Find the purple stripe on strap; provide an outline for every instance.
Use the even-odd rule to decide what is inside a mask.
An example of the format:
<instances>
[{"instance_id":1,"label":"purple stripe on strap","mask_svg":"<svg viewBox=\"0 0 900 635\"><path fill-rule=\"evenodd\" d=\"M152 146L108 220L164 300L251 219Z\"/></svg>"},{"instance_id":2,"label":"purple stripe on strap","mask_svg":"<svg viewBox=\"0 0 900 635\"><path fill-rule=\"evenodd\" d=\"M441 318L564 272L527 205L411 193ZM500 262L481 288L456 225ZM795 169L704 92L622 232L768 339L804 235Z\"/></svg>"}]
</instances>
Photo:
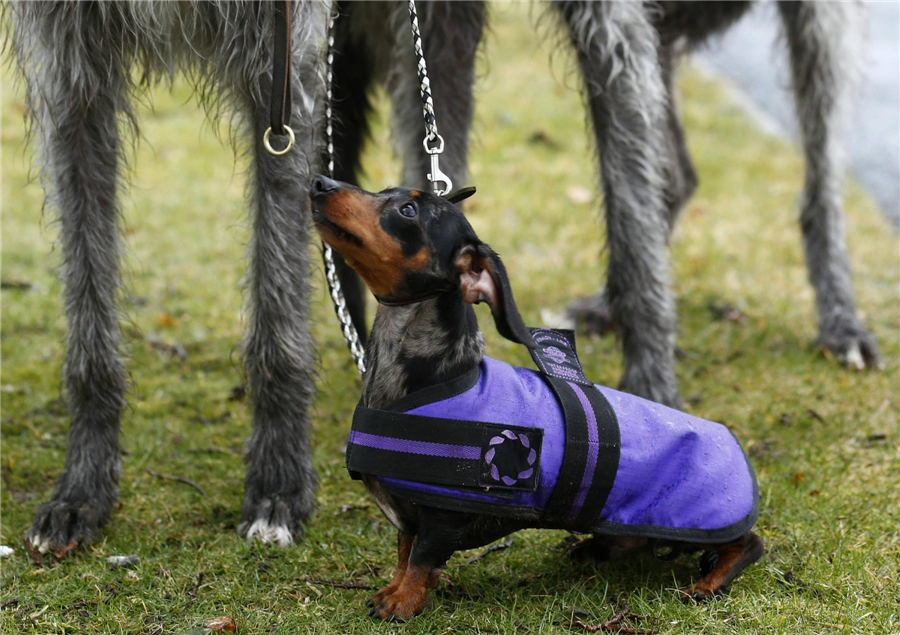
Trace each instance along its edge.
<instances>
[{"instance_id":1,"label":"purple stripe on strap","mask_svg":"<svg viewBox=\"0 0 900 635\"><path fill-rule=\"evenodd\" d=\"M481 452L481 448L477 446L468 446L402 439L355 431L351 431L349 440L351 444L391 451L440 457L479 460Z\"/></svg>"},{"instance_id":2,"label":"purple stripe on strap","mask_svg":"<svg viewBox=\"0 0 900 635\"><path fill-rule=\"evenodd\" d=\"M569 516L570 522L574 522L580 511L592 483L598 457L599 444L596 415L587 397L578 385L571 382L567 382L575 393L586 415L589 445L585 469L580 488L574 501Z\"/></svg>"}]
</instances>

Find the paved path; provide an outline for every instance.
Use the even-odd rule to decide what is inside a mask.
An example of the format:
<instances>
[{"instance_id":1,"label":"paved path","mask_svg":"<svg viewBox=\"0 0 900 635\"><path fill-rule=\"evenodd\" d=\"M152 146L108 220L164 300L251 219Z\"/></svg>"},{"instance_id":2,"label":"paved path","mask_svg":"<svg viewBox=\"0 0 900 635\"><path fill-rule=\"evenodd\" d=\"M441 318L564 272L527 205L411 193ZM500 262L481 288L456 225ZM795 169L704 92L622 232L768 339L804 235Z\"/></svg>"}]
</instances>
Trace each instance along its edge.
<instances>
[{"instance_id":1,"label":"paved path","mask_svg":"<svg viewBox=\"0 0 900 635\"><path fill-rule=\"evenodd\" d=\"M854 174L871 193L895 226L900 226L900 2L867 3L868 17L867 47L864 58L864 75L850 116L845 143L849 165ZM780 128L796 138L797 132L785 47L776 42L780 26L775 7L766 3L755 8L721 38L713 41L699 53L700 58L719 72L733 80L749 97L759 109L777 123Z\"/></svg>"}]
</instances>

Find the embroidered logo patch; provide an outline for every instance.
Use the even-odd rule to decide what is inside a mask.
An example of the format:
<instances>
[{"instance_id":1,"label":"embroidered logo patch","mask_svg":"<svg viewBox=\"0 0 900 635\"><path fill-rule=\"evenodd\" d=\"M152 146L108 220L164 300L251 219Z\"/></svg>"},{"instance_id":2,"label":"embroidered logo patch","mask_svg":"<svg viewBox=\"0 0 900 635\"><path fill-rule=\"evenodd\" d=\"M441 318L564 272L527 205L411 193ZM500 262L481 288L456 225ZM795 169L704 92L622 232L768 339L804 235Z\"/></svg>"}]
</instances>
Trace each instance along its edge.
<instances>
[{"instance_id":1,"label":"embroidered logo patch","mask_svg":"<svg viewBox=\"0 0 900 635\"><path fill-rule=\"evenodd\" d=\"M482 444L481 466L479 484L484 487L495 487L526 491L532 491L536 489L539 472L539 460L543 433L542 429L505 426L489 426L484 429Z\"/></svg>"},{"instance_id":2,"label":"embroidered logo patch","mask_svg":"<svg viewBox=\"0 0 900 635\"><path fill-rule=\"evenodd\" d=\"M532 356L542 373L548 376L589 386L593 385L586 379L575 351L574 333L569 330L560 330L545 328L530 328L531 333L538 348L531 349Z\"/></svg>"},{"instance_id":3,"label":"embroidered logo patch","mask_svg":"<svg viewBox=\"0 0 900 635\"><path fill-rule=\"evenodd\" d=\"M567 355L556 347L554 346L549 346L543 351L546 356L552 359L555 363L560 364L567 360Z\"/></svg>"}]
</instances>

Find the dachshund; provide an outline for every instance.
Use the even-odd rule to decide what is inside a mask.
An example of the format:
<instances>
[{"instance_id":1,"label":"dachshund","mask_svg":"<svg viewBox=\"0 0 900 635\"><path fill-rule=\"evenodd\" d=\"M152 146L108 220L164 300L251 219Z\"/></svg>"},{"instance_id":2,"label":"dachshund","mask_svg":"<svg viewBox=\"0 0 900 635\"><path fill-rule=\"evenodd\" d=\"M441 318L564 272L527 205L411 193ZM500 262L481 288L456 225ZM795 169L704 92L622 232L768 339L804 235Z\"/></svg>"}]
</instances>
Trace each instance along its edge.
<instances>
[{"instance_id":1,"label":"dachshund","mask_svg":"<svg viewBox=\"0 0 900 635\"><path fill-rule=\"evenodd\" d=\"M757 517L759 499L754 472L737 441L725 427L635 396L591 384L582 375L571 332L526 328L516 306L507 272L498 255L479 238L456 205L475 192L469 187L444 197L413 189L391 188L376 194L318 175L309 188L311 213L317 231L360 276L380 303L367 345L367 369L348 444L347 465L352 475L361 479L385 516L398 529L398 566L392 582L372 596L370 615L383 620L408 620L423 610L428 590L437 585L441 568L455 551L479 547L529 526L562 529L594 534L570 547L572 557L605 560L645 547L671 548L670 555L701 551L701 578L681 591L685 599L703 600L719 595L740 572L763 555L763 542L751 529ZM472 304L487 302L500 335L528 347L542 372L518 368L484 356L484 341Z\"/></svg>"}]
</instances>

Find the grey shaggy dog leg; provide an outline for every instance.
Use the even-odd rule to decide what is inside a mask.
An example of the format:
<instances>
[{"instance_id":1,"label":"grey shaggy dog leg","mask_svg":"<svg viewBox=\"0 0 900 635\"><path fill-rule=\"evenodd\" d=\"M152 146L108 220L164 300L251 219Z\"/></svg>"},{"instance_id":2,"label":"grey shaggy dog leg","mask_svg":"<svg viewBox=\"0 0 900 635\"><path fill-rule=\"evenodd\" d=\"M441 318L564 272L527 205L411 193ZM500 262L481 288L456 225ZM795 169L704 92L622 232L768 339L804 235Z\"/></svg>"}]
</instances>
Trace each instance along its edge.
<instances>
[{"instance_id":1,"label":"grey shaggy dog leg","mask_svg":"<svg viewBox=\"0 0 900 635\"><path fill-rule=\"evenodd\" d=\"M794 88L807 165L806 181L800 201L800 217L807 266L811 282L815 288L819 323L819 344L828 349L843 363L858 369L881 365L881 359L874 336L863 327L856 313L849 261L845 243L841 182L843 175L841 143L842 118L853 86L861 49L862 7L854 3L784 2L778 4L789 49Z\"/></svg>"},{"instance_id":2,"label":"grey shaggy dog leg","mask_svg":"<svg viewBox=\"0 0 900 635\"><path fill-rule=\"evenodd\" d=\"M134 123L127 95L142 91L160 79L182 74L194 83L204 106L213 117L235 107L248 127L252 163L248 197L254 226L248 279L251 319L243 350L253 409L253 429L247 445L246 491L240 532L250 537L286 544L299 534L312 508L316 479L311 461L309 408L314 390L313 344L308 329L309 221L307 190L309 161L315 151L313 111L320 88L318 49L324 34L324 4L295 1L293 15L294 119L298 147L280 159L265 153L260 141L268 123L268 102L271 79L273 3L199 2L20 3L0 4L19 68L26 80L30 114L42 138L42 170L50 203L59 213L66 285L67 355L64 373L72 415L66 463L50 501L39 508L28 537L44 550L93 539L115 503L119 456L118 427L124 406L125 372L118 350L120 336L115 301L119 283L116 191L121 162L118 119Z\"/></svg>"},{"instance_id":3,"label":"grey shaggy dog leg","mask_svg":"<svg viewBox=\"0 0 900 635\"><path fill-rule=\"evenodd\" d=\"M677 100L673 84L676 65L679 57L674 44L659 46L659 61L666 92L665 150L668 156L665 166L665 186L663 191L665 202L665 214L668 224L668 234L671 235L682 208L694 193L698 184L698 178L691 158L689 154L683 129L678 114ZM574 322L580 324L587 333L601 335L615 331L616 327L609 304L606 291L602 290L594 295L576 299L567 308L566 315Z\"/></svg>"},{"instance_id":4,"label":"grey shaggy dog leg","mask_svg":"<svg viewBox=\"0 0 900 635\"><path fill-rule=\"evenodd\" d=\"M486 18L485 3L464 1L417 2L425 55L432 87L438 128L446 146L440 160L441 170L451 178L455 190L466 185L468 140L473 110L474 65ZM403 159L403 186L431 190L426 176L430 171L430 160L423 147L424 129L420 92L406 3L398 2L393 16L395 43L387 82L393 105L393 128L397 150Z\"/></svg>"},{"instance_id":5,"label":"grey shaggy dog leg","mask_svg":"<svg viewBox=\"0 0 900 635\"><path fill-rule=\"evenodd\" d=\"M555 2L554 7L559 12L577 52L600 156L606 209L609 262L607 293L624 349L625 371L619 386L624 390L677 408L681 402L675 381L674 354L676 316L668 278L666 246L669 228L665 205L666 155L657 150L665 146L666 92L657 55L657 34L640 3L596 2Z\"/></svg>"},{"instance_id":6,"label":"grey shaggy dog leg","mask_svg":"<svg viewBox=\"0 0 900 635\"><path fill-rule=\"evenodd\" d=\"M118 114L126 110L121 62L114 53L94 46L104 38L88 30L79 45L55 36L54 22L68 19L76 7L17 5L14 9L18 23L14 43L27 82L29 107L42 138L42 176L51 206L59 216L67 324L67 353L63 374L71 416L66 461L50 500L39 507L26 537L43 552L73 543L88 544L96 538L98 528L107 521L116 500L120 465L119 424L125 404L126 379L124 364L119 352L120 333L116 299L119 287L119 211L116 199L121 147L117 122ZM122 30L119 22L105 25L111 31Z\"/></svg>"},{"instance_id":7,"label":"grey shaggy dog leg","mask_svg":"<svg viewBox=\"0 0 900 635\"><path fill-rule=\"evenodd\" d=\"M660 46L658 57L666 93L666 120L664 128L666 143L665 148L669 159L666 164L666 184L664 189L666 216L669 226L669 236L672 232L683 207L697 189L698 177L687 147L684 131L679 117L677 98L674 83L676 66L679 58L675 44Z\"/></svg>"},{"instance_id":8,"label":"grey shaggy dog leg","mask_svg":"<svg viewBox=\"0 0 900 635\"><path fill-rule=\"evenodd\" d=\"M249 91L248 117L251 122L253 167L250 175L249 198L253 223L249 275L250 324L244 344L244 362L250 385L250 398L253 409L253 429L246 448L247 471L240 534L285 546L303 531L301 524L312 512L316 480L310 444L309 408L314 397L314 343L309 332L309 244L311 227L308 209L308 186L311 176L309 157L315 156L314 97L319 84L315 42L294 40L294 110L291 125L297 137L297 147L284 157L271 156L259 141L269 125L269 88L272 73L262 74L259 89Z\"/></svg>"}]
</instances>

